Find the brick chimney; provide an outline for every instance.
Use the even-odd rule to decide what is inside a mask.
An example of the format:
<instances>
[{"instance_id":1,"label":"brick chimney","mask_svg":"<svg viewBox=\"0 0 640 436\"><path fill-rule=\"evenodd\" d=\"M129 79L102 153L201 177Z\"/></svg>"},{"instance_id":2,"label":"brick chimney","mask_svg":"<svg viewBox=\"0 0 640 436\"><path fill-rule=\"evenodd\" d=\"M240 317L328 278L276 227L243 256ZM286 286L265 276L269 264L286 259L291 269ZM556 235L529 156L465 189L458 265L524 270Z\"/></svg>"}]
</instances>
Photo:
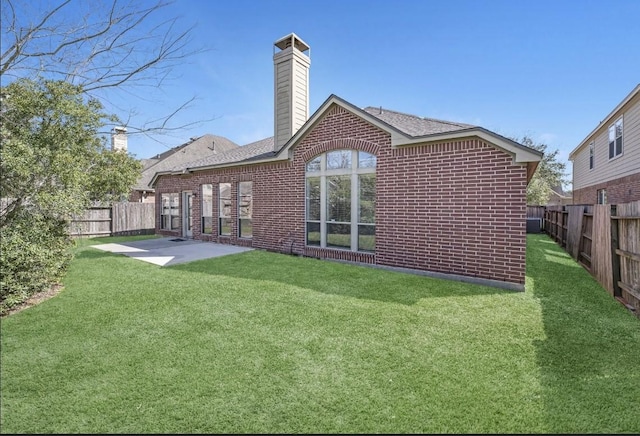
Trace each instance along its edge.
<instances>
[{"instance_id":1,"label":"brick chimney","mask_svg":"<svg viewBox=\"0 0 640 436\"><path fill-rule=\"evenodd\" d=\"M274 42L274 65L274 151L279 150L298 130L307 120L309 116L309 87L310 47L295 34L292 33Z\"/></svg>"},{"instance_id":2,"label":"brick chimney","mask_svg":"<svg viewBox=\"0 0 640 436\"><path fill-rule=\"evenodd\" d=\"M126 153L128 148L127 136L126 133L127 131L125 127L118 126L112 129L111 138L111 151L122 151Z\"/></svg>"}]
</instances>

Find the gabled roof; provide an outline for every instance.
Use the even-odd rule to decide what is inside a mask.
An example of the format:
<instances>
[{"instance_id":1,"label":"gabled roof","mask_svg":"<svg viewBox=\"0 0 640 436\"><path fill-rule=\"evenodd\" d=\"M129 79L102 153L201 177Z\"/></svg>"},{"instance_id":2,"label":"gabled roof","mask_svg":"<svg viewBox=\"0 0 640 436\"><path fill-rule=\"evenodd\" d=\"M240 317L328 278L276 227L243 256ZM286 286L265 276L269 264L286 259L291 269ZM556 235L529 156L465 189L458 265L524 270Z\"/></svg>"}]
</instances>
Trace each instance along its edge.
<instances>
[{"instance_id":1,"label":"gabled roof","mask_svg":"<svg viewBox=\"0 0 640 436\"><path fill-rule=\"evenodd\" d=\"M603 120L599 123L597 127L590 132L585 138L575 149L570 152L569 157L572 162L577 152L588 143L592 136L600 129L604 126L608 125L621 109L633 98L640 93L640 82Z\"/></svg>"},{"instance_id":2,"label":"gabled roof","mask_svg":"<svg viewBox=\"0 0 640 436\"><path fill-rule=\"evenodd\" d=\"M279 157L300 140L320 121L327 110L335 104L370 123L391 134L391 146L396 147L432 142L438 142L465 138L476 136L502 149L512 155L516 163L533 162L539 162L543 156L541 152L525 146L481 127L470 125L408 115L397 112L391 111L391 116L384 117L384 108L381 114L373 115L365 109L361 109L335 95L331 95L292 138L288 141L278 153Z\"/></svg>"},{"instance_id":3,"label":"gabled roof","mask_svg":"<svg viewBox=\"0 0 640 436\"><path fill-rule=\"evenodd\" d=\"M209 156L217 156L240 148L239 146L228 139L224 137L208 134L195 138L193 138L189 141L148 159L141 160L143 167L141 175L133 189L144 191L153 191L151 184L155 174L159 172L167 171L179 166L183 167L186 163Z\"/></svg>"},{"instance_id":4,"label":"gabled roof","mask_svg":"<svg viewBox=\"0 0 640 436\"><path fill-rule=\"evenodd\" d=\"M152 187L158 177L165 174L178 174L195 171L254 163L264 163L289 159L289 153L321 120L326 112L335 104L390 134L392 147L433 142L437 142L460 139L475 136L488 142L512 155L516 163L534 163L530 169L529 179L542 157L542 153L478 126L420 117L384 109L369 107L361 109L335 95L331 95L284 146L278 151L273 152L273 136L241 147L228 153L215 157L210 156L174 168L156 172L150 183Z\"/></svg>"}]
</instances>

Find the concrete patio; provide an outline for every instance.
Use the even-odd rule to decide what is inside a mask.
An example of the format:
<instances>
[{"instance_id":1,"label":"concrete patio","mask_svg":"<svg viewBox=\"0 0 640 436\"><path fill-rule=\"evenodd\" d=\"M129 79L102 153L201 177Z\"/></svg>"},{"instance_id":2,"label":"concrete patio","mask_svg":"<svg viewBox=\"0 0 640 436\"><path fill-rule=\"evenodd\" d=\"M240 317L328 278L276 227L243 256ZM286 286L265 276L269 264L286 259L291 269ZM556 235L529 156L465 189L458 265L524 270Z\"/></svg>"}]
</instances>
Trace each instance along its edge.
<instances>
[{"instance_id":1,"label":"concrete patio","mask_svg":"<svg viewBox=\"0 0 640 436\"><path fill-rule=\"evenodd\" d=\"M207 242L198 241L174 237L167 237L163 238L159 238L121 243L109 243L92 246L100 250L126 255L135 259L161 266L166 266L243 252L253 250L251 248Z\"/></svg>"}]
</instances>

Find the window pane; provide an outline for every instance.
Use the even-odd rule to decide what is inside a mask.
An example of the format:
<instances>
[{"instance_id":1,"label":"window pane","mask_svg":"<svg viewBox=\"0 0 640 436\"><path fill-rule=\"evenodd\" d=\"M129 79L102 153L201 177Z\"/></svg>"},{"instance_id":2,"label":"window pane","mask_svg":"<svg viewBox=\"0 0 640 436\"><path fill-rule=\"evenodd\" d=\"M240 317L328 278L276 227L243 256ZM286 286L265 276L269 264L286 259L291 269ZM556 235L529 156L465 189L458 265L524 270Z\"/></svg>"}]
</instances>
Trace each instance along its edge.
<instances>
[{"instance_id":1,"label":"window pane","mask_svg":"<svg viewBox=\"0 0 640 436\"><path fill-rule=\"evenodd\" d=\"M306 200L307 220L320 220L320 178L318 177L307 178Z\"/></svg>"},{"instance_id":2,"label":"window pane","mask_svg":"<svg viewBox=\"0 0 640 436\"><path fill-rule=\"evenodd\" d=\"M219 217L230 218L231 216L231 183L219 183Z\"/></svg>"},{"instance_id":3,"label":"window pane","mask_svg":"<svg viewBox=\"0 0 640 436\"><path fill-rule=\"evenodd\" d=\"M358 251L375 251L375 225L358 225Z\"/></svg>"},{"instance_id":4,"label":"window pane","mask_svg":"<svg viewBox=\"0 0 640 436\"><path fill-rule=\"evenodd\" d=\"M231 234L231 218L219 218L219 234L223 236L230 236Z\"/></svg>"},{"instance_id":5,"label":"window pane","mask_svg":"<svg viewBox=\"0 0 640 436\"><path fill-rule=\"evenodd\" d=\"M202 233L208 234L212 234L213 227L213 217L202 217Z\"/></svg>"},{"instance_id":6,"label":"window pane","mask_svg":"<svg viewBox=\"0 0 640 436\"><path fill-rule=\"evenodd\" d=\"M307 245L314 246L320 246L320 223L307 222Z\"/></svg>"},{"instance_id":7,"label":"window pane","mask_svg":"<svg viewBox=\"0 0 640 436\"><path fill-rule=\"evenodd\" d=\"M201 214L202 220L202 225L201 232L207 234L212 234L213 214L213 186L210 184L203 184L201 188L202 194Z\"/></svg>"},{"instance_id":8,"label":"window pane","mask_svg":"<svg viewBox=\"0 0 640 436\"><path fill-rule=\"evenodd\" d=\"M359 214L358 223L375 223L375 200L376 192L375 187L376 175L374 174L359 175Z\"/></svg>"},{"instance_id":9,"label":"window pane","mask_svg":"<svg viewBox=\"0 0 640 436\"><path fill-rule=\"evenodd\" d=\"M329 152L326 154L327 158L327 169L351 168L351 162L352 150L338 150L336 151Z\"/></svg>"},{"instance_id":10,"label":"window pane","mask_svg":"<svg viewBox=\"0 0 640 436\"><path fill-rule=\"evenodd\" d=\"M162 215L169 215L170 213L170 196L167 194L163 194L161 195L162 203Z\"/></svg>"},{"instance_id":11,"label":"window pane","mask_svg":"<svg viewBox=\"0 0 640 436\"><path fill-rule=\"evenodd\" d=\"M179 229L179 217L177 216L171 216L171 230L174 230Z\"/></svg>"},{"instance_id":12,"label":"window pane","mask_svg":"<svg viewBox=\"0 0 640 436\"><path fill-rule=\"evenodd\" d=\"M321 158L322 157L318 156L306 164L306 171L309 172L316 172L320 171L321 167Z\"/></svg>"},{"instance_id":13,"label":"window pane","mask_svg":"<svg viewBox=\"0 0 640 436\"><path fill-rule=\"evenodd\" d=\"M622 124L622 120L619 120L615 125L615 134L616 138L621 137L622 137L622 130L623 126Z\"/></svg>"},{"instance_id":14,"label":"window pane","mask_svg":"<svg viewBox=\"0 0 640 436\"><path fill-rule=\"evenodd\" d=\"M240 182L238 187L239 191L239 217L242 219L248 219L252 218L252 207L253 203L252 190L252 182Z\"/></svg>"},{"instance_id":15,"label":"window pane","mask_svg":"<svg viewBox=\"0 0 640 436\"><path fill-rule=\"evenodd\" d=\"M615 154L618 155L622 153L622 137L620 137L616 139L616 150Z\"/></svg>"},{"instance_id":16,"label":"window pane","mask_svg":"<svg viewBox=\"0 0 640 436\"><path fill-rule=\"evenodd\" d=\"M613 142L615 139L615 127L613 126L612 125L609 129L609 142Z\"/></svg>"},{"instance_id":17,"label":"window pane","mask_svg":"<svg viewBox=\"0 0 640 436\"><path fill-rule=\"evenodd\" d=\"M376 166L376 156L359 150L358 155L358 167L361 168L375 168Z\"/></svg>"},{"instance_id":18,"label":"window pane","mask_svg":"<svg viewBox=\"0 0 640 436\"><path fill-rule=\"evenodd\" d=\"M339 224L327 223L327 246L330 247L346 248L349 249L351 248L351 224Z\"/></svg>"},{"instance_id":19,"label":"window pane","mask_svg":"<svg viewBox=\"0 0 640 436\"><path fill-rule=\"evenodd\" d=\"M347 222L351 221L351 176L327 176L327 221Z\"/></svg>"},{"instance_id":20,"label":"window pane","mask_svg":"<svg viewBox=\"0 0 640 436\"><path fill-rule=\"evenodd\" d=\"M252 220L250 219L240 219L239 222L239 236L242 238L251 238L252 236Z\"/></svg>"},{"instance_id":21,"label":"window pane","mask_svg":"<svg viewBox=\"0 0 640 436\"><path fill-rule=\"evenodd\" d=\"M179 228L179 194L177 193L170 194L171 200L171 229L174 230Z\"/></svg>"},{"instance_id":22,"label":"window pane","mask_svg":"<svg viewBox=\"0 0 640 436\"><path fill-rule=\"evenodd\" d=\"M614 156L614 142L609 142L609 158L613 158Z\"/></svg>"}]
</instances>

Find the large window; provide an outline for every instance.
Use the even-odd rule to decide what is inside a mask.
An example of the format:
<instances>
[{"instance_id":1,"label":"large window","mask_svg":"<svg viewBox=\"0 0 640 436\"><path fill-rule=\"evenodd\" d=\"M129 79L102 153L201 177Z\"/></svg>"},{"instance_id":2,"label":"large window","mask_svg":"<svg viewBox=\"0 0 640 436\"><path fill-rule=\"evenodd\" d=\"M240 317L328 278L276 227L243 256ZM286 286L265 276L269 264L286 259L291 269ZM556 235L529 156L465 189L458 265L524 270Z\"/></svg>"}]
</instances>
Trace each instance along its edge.
<instances>
[{"instance_id":1,"label":"large window","mask_svg":"<svg viewBox=\"0 0 640 436\"><path fill-rule=\"evenodd\" d=\"M375 251L375 205L376 157L371 154L355 150L336 150L318 156L306 163L306 244L310 246L344 249L355 251Z\"/></svg>"},{"instance_id":2,"label":"large window","mask_svg":"<svg viewBox=\"0 0 640 436\"><path fill-rule=\"evenodd\" d=\"M202 219L201 232L204 234L212 234L213 230L213 185L209 184L203 184L201 187L201 199L202 197L201 210Z\"/></svg>"},{"instance_id":3,"label":"large window","mask_svg":"<svg viewBox=\"0 0 640 436\"><path fill-rule=\"evenodd\" d=\"M169 193L167 194L161 194L162 209L161 214L161 228L167 230L175 230L179 229L179 193Z\"/></svg>"},{"instance_id":4,"label":"large window","mask_svg":"<svg viewBox=\"0 0 640 436\"><path fill-rule=\"evenodd\" d=\"M609 127L609 157L610 159L622 154L623 148L623 121L622 117Z\"/></svg>"},{"instance_id":5,"label":"large window","mask_svg":"<svg viewBox=\"0 0 640 436\"><path fill-rule=\"evenodd\" d=\"M238 183L238 233L240 238L252 238L252 214L253 206L252 183L251 181Z\"/></svg>"},{"instance_id":6,"label":"large window","mask_svg":"<svg viewBox=\"0 0 640 436\"><path fill-rule=\"evenodd\" d=\"M231 223L232 225L231 210L232 205L231 198L231 183L219 183L219 235L224 236L231 236Z\"/></svg>"}]
</instances>

